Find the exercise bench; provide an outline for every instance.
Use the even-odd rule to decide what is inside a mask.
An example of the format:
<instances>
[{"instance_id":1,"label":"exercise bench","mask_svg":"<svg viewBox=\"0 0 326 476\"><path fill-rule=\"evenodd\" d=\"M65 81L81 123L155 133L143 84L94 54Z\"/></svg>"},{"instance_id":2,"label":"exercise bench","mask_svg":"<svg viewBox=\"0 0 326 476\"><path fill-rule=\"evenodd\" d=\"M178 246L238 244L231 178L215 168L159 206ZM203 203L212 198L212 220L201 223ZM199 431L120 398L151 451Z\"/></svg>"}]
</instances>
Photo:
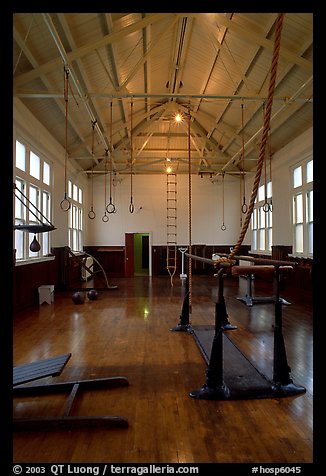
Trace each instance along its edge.
<instances>
[{"instance_id":1,"label":"exercise bench","mask_svg":"<svg viewBox=\"0 0 326 476\"><path fill-rule=\"evenodd\" d=\"M122 376L85 380L67 381L50 384L39 384L25 385L30 382L49 376L55 377L60 375L71 357L71 353L69 353L31 363L21 365L13 368L13 397L22 397L40 395L55 393L64 393L69 392L63 412L60 416L43 416L28 418L13 418L13 427L14 431L22 431L74 429L89 427L116 427L125 428L129 426L126 417L105 415L95 416L71 416L70 414L76 399L79 390L88 390L102 388L111 388L125 386L129 385L127 378Z\"/></svg>"}]
</instances>

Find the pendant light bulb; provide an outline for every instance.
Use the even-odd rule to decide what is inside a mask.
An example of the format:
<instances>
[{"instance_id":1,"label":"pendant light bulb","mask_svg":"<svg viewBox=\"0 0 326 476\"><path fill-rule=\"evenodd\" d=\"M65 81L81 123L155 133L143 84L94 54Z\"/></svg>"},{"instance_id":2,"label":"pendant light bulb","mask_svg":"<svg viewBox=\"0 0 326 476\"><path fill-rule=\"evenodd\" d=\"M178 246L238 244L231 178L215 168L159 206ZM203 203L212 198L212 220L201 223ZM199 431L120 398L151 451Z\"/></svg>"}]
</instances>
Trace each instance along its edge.
<instances>
[{"instance_id":1,"label":"pendant light bulb","mask_svg":"<svg viewBox=\"0 0 326 476\"><path fill-rule=\"evenodd\" d=\"M30 251L34 252L38 252L39 251L41 247L39 243L36 238L36 235L34 235L34 237L31 243L29 249L30 247Z\"/></svg>"}]
</instances>

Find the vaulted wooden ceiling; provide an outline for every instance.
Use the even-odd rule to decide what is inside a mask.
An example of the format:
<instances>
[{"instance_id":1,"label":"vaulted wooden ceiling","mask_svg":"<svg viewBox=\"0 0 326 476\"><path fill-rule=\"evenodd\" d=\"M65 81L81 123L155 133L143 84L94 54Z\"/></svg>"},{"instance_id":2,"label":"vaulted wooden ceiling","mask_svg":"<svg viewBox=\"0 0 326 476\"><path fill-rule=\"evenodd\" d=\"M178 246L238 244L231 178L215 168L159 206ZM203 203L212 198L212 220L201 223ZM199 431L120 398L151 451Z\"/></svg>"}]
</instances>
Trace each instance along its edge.
<instances>
[{"instance_id":1,"label":"vaulted wooden ceiling","mask_svg":"<svg viewBox=\"0 0 326 476\"><path fill-rule=\"evenodd\" d=\"M164 173L168 161L178 173L188 173L190 156L192 173L211 174L249 172L254 170L258 159L263 121L270 77L277 13L17 13L13 14L14 93L67 151L68 158L78 170L104 172L108 166L117 173ZM281 45L270 127L269 156L312 126L313 64L313 13L285 13L281 37ZM178 111L184 120L177 124L173 118Z\"/></svg>"}]
</instances>

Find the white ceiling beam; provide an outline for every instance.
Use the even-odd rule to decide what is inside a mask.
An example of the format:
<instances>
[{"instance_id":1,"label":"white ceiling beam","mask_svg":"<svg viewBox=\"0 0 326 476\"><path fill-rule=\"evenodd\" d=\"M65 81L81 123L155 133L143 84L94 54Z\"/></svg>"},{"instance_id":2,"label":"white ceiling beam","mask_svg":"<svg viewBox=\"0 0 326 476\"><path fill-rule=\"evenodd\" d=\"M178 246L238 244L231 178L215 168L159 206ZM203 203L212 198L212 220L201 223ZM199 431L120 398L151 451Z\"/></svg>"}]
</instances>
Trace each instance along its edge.
<instances>
[{"instance_id":1,"label":"white ceiling beam","mask_svg":"<svg viewBox=\"0 0 326 476\"><path fill-rule=\"evenodd\" d=\"M147 16L145 18L122 29L117 32L113 32L93 42L89 42L85 45L76 49L69 53L67 53L67 59L69 63L90 53L92 53L96 50L118 41L127 35L158 21L175 14L167 13L155 13ZM59 57L35 68L31 71L22 74L15 78L14 83L17 86L27 83L37 78L43 74L47 74L54 71L62 66L62 59Z\"/></svg>"}]
</instances>

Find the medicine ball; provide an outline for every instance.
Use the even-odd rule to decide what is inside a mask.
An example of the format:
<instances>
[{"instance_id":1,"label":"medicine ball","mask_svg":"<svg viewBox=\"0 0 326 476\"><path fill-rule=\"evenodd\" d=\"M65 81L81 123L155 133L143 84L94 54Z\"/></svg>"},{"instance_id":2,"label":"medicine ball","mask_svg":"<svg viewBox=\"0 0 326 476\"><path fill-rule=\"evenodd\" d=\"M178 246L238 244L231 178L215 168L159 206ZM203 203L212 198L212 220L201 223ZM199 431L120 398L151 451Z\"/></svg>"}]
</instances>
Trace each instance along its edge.
<instances>
[{"instance_id":1,"label":"medicine ball","mask_svg":"<svg viewBox=\"0 0 326 476\"><path fill-rule=\"evenodd\" d=\"M85 300L85 294L82 292L78 292L80 291L76 292L72 295L72 299L75 305L76 304L83 304Z\"/></svg>"},{"instance_id":2,"label":"medicine ball","mask_svg":"<svg viewBox=\"0 0 326 476\"><path fill-rule=\"evenodd\" d=\"M88 299L93 301L97 299L98 296L98 292L94 289L92 289L88 291L87 294Z\"/></svg>"}]
</instances>

